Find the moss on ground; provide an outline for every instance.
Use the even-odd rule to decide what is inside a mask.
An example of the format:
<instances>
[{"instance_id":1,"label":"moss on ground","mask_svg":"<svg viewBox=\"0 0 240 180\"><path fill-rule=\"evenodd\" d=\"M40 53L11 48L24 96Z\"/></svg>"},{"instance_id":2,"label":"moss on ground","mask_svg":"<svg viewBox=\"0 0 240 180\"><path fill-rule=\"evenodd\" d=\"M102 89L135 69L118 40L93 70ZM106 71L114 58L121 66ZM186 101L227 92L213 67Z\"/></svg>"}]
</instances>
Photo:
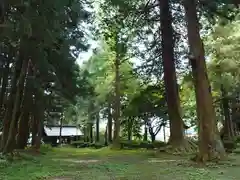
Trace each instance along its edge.
<instances>
[{"instance_id":1,"label":"moss on ground","mask_svg":"<svg viewBox=\"0 0 240 180\"><path fill-rule=\"evenodd\" d=\"M231 159L235 159L221 164L211 164L207 167L200 167L188 160L190 157L182 157L169 155L161 153L156 154L152 151L140 150L126 150L122 151L118 150L112 150L105 148L96 150L88 149L64 148L57 148L50 150L44 155L34 156L26 154L12 162L0 161L0 180L39 180L43 179L52 180L76 180L80 179L105 180L110 179L123 180L140 179L138 180L155 179L167 180L171 179L180 180L217 180L240 179L239 169L240 163L240 155L232 155Z\"/></svg>"}]
</instances>

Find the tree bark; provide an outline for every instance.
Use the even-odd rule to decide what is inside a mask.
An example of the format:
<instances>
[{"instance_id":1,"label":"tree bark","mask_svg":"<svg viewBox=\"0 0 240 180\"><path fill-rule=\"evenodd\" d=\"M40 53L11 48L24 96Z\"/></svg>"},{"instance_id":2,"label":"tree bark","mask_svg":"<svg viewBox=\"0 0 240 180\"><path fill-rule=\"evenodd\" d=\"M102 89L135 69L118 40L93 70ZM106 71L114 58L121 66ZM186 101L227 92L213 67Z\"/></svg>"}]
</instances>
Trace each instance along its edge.
<instances>
[{"instance_id":1,"label":"tree bark","mask_svg":"<svg viewBox=\"0 0 240 180\"><path fill-rule=\"evenodd\" d=\"M111 103L108 104L108 110L107 108L108 113L107 111L108 119L108 126L107 124L108 130L107 129L108 134L108 143L112 143L112 116L111 107Z\"/></svg>"},{"instance_id":2,"label":"tree bark","mask_svg":"<svg viewBox=\"0 0 240 180\"><path fill-rule=\"evenodd\" d=\"M238 134L238 130L237 123L235 117L237 112L235 107L236 103L236 99L232 99L231 104L231 118L233 122L234 132L234 136L237 136Z\"/></svg>"},{"instance_id":3,"label":"tree bark","mask_svg":"<svg viewBox=\"0 0 240 180\"><path fill-rule=\"evenodd\" d=\"M144 124L144 136L143 141L147 141L148 139L148 134L147 121L145 119Z\"/></svg>"},{"instance_id":4,"label":"tree bark","mask_svg":"<svg viewBox=\"0 0 240 180\"><path fill-rule=\"evenodd\" d=\"M35 137L34 148L37 150L35 151L39 151L41 145L42 133L43 128L44 114L44 94L42 89L37 89L35 93L35 104L36 110L34 114L35 116L35 124L36 132Z\"/></svg>"},{"instance_id":5,"label":"tree bark","mask_svg":"<svg viewBox=\"0 0 240 180\"><path fill-rule=\"evenodd\" d=\"M29 135L29 114L30 116L29 112L24 111L22 116L20 118L18 126L18 132L16 140L17 140L17 148L20 149L24 149L26 147Z\"/></svg>"},{"instance_id":6,"label":"tree bark","mask_svg":"<svg viewBox=\"0 0 240 180\"><path fill-rule=\"evenodd\" d=\"M4 68L2 82L1 86L0 101L0 110L2 111L3 106L4 98L6 95L6 90L8 83L10 69L9 64L10 64L10 60L8 60Z\"/></svg>"},{"instance_id":7,"label":"tree bark","mask_svg":"<svg viewBox=\"0 0 240 180\"><path fill-rule=\"evenodd\" d=\"M17 87L17 81L20 75L20 74L22 63L21 59L17 59L16 63L15 61L14 73L11 79L11 89L9 94L7 98L7 103L5 112L3 122L3 129L1 143L1 151L3 151L3 149L7 141L11 120L10 120L13 109L14 100L16 95Z\"/></svg>"},{"instance_id":8,"label":"tree bark","mask_svg":"<svg viewBox=\"0 0 240 180\"><path fill-rule=\"evenodd\" d=\"M90 143L93 143L93 124L91 123L88 124L89 128L89 137Z\"/></svg>"},{"instance_id":9,"label":"tree bark","mask_svg":"<svg viewBox=\"0 0 240 180\"><path fill-rule=\"evenodd\" d=\"M99 142L100 138L100 127L99 129L100 121L99 112L97 112L96 117L96 142Z\"/></svg>"},{"instance_id":10,"label":"tree bark","mask_svg":"<svg viewBox=\"0 0 240 180\"><path fill-rule=\"evenodd\" d=\"M37 132L38 126L37 128L38 124L37 119L34 114L32 114L31 119L31 130L32 136L32 140L31 144L33 148L36 143Z\"/></svg>"},{"instance_id":11,"label":"tree bark","mask_svg":"<svg viewBox=\"0 0 240 180\"><path fill-rule=\"evenodd\" d=\"M190 54L189 58L191 63L192 69L195 88L198 121L199 135L199 153L196 160L203 162L210 160L214 158L218 158L222 157L225 153L225 151L218 132L217 125L213 103L210 85L208 77L205 59L205 55L203 43L200 36L199 22L197 17L196 2L195 0L184 0L183 3L185 11L186 22L187 22L188 39L190 50Z\"/></svg>"},{"instance_id":12,"label":"tree bark","mask_svg":"<svg viewBox=\"0 0 240 180\"><path fill-rule=\"evenodd\" d=\"M150 136L151 134L151 141L152 143L155 142L156 137L155 134L151 133Z\"/></svg>"},{"instance_id":13,"label":"tree bark","mask_svg":"<svg viewBox=\"0 0 240 180\"><path fill-rule=\"evenodd\" d=\"M83 128L84 134L84 142L89 142L88 133L88 129L85 125Z\"/></svg>"},{"instance_id":14,"label":"tree bark","mask_svg":"<svg viewBox=\"0 0 240 180\"><path fill-rule=\"evenodd\" d=\"M132 136L133 132L132 134L133 129L134 119L133 117L129 117L127 121L127 133L128 141L131 141L132 140Z\"/></svg>"},{"instance_id":15,"label":"tree bark","mask_svg":"<svg viewBox=\"0 0 240 180\"><path fill-rule=\"evenodd\" d=\"M114 130L113 147L116 148L120 148L120 56L117 49L116 53L115 62L115 86L114 109L114 114L113 118L114 120ZM116 46L118 50L118 43L116 42L117 45Z\"/></svg>"},{"instance_id":16,"label":"tree bark","mask_svg":"<svg viewBox=\"0 0 240 180\"><path fill-rule=\"evenodd\" d=\"M30 115L29 111L31 110L32 104L32 90L30 87L29 76L31 75L30 66L30 61L28 61L28 66L26 71L25 80L24 84L25 84L24 90L23 93L23 97L21 101L20 114L21 114L19 120L17 130L16 142L18 150L19 149L23 149L27 146L27 142L29 135L29 123Z\"/></svg>"},{"instance_id":17,"label":"tree bark","mask_svg":"<svg viewBox=\"0 0 240 180\"><path fill-rule=\"evenodd\" d=\"M230 115L229 98L228 100L226 92L225 90L223 86L224 85L221 85L222 97L222 103L224 119L224 126L223 139L226 140L233 140L234 136L233 123L231 118Z\"/></svg>"},{"instance_id":18,"label":"tree bark","mask_svg":"<svg viewBox=\"0 0 240 180\"><path fill-rule=\"evenodd\" d=\"M17 133L17 123L19 119L20 111L21 101L23 96L25 80L28 64L28 60L24 59L23 62L19 79L18 78L16 97L15 95L15 100L13 108L9 130L8 138L3 150L3 153L8 153L12 151L15 148L16 144L15 138ZM19 56L21 57L19 58L25 58L23 57Z\"/></svg>"},{"instance_id":19,"label":"tree bark","mask_svg":"<svg viewBox=\"0 0 240 180\"><path fill-rule=\"evenodd\" d=\"M180 106L180 102L179 98L177 82L175 66L174 51L173 29L172 26L172 17L169 4L169 0L159 0L160 10L161 33L162 37L162 56L164 72L164 78L165 88L167 99L168 112L170 123L170 135L169 144L176 146L182 145L184 141L184 131L183 122L181 117Z\"/></svg>"},{"instance_id":20,"label":"tree bark","mask_svg":"<svg viewBox=\"0 0 240 180\"><path fill-rule=\"evenodd\" d=\"M63 122L63 118L61 114L60 121L60 126L59 139L59 143L61 146L62 142L62 130Z\"/></svg>"},{"instance_id":21,"label":"tree bark","mask_svg":"<svg viewBox=\"0 0 240 180\"><path fill-rule=\"evenodd\" d=\"M108 124L105 129L104 136L104 138L105 146L109 145L108 144L108 133L107 135L108 128Z\"/></svg>"}]
</instances>

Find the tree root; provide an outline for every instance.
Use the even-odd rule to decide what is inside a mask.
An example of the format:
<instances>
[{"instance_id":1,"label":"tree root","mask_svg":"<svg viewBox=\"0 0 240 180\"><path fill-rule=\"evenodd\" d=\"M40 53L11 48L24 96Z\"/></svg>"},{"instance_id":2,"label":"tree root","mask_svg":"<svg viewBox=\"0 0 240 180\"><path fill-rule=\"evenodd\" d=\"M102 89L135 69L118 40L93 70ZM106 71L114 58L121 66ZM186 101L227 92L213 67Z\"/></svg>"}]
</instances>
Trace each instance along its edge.
<instances>
[{"instance_id":1,"label":"tree root","mask_svg":"<svg viewBox=\"0 0 240 180\"><path fill-rule=\"evenodd\" d=\"M183 155L196 153L198 149L198 146L196 142L190 139L185 139L180 143L179 143L171 145L171 144L166 146L166 147L160 149L161 152L165 152L170 154L179 155Z\"/></svg>"},{"instance_id":2,"label":"tree root","mask_svg":"<svg viewBox=\"0 0 240 180\"><path fill-rule=\"evenodd\" d=\"M192 161L199 163L213 162L218 163L223 160L226 160L226 156L223 156L218 153L219 152L215 152L213 153L209 154L211 155L205 154L201 155L200 153L197 153L195 157L191 158Z\"/></svg>"},{"instance_id":3,"label":"tree root","mask_svg":"<svg viewBox=\"0 0 240 180\"><path fill-rule=\"evenodd\" d=\"M209 144L208 150L205 149L205 151L197 153L195 157L191 159L194 160L195 162L202 163L211 162L215 162L217 163L222 160L226 160L226 155L225 150L223 146L222 141L218 139L215 140L211 142L213 143Z\"/></svg>"}]
</instances>

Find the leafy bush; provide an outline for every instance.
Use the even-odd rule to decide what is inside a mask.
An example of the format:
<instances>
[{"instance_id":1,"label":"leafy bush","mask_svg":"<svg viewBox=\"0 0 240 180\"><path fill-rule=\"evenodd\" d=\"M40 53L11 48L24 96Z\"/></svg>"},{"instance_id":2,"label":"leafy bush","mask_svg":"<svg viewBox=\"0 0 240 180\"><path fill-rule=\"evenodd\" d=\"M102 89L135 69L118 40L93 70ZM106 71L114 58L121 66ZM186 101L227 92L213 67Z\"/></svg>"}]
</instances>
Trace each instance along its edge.
<instances>
[{"instance_id":1,"label":"leafy bush","mask_svg":"<svg viewBox=\"0 0 240 180\"><path fill-rule=\"evenodd\" d=\"M160 148L166 146L166 143L162 141L155 141L151 144L153 144L154 148Z\"/></svg>"},{"instance_id":2,"label":"leafy bush","mask_svg":"<svg viewBox=\"0 0 240 180\"><path fill-rule=\"evenodd\" d=\"M121 144L123 148L132 149L136 149L140 148L151 149L158 148L162 147L166 145L167 144L161 141L156 141L153 143L146 141L122 141Z\"/></svg>"},{"instance_id":3,"label":"leafy bush","mask_svg":"<svg viewBox=\"0 0 240 180\"><path fill-rule=\"evenodd\" d=\"M236 136L235 139L236 143L240 143L240 136Z\"/></svg>"},{"instance_id":4,"label":"leafy bush","mask_svg":"<svg viewBox=\"0 0 240 180\"><path fill-rule=\"evenodd\" d=\"M40 148L40 152L44 153L48 152L53 151L53 147L51 145L47 144L42 144Z\"/></svg>"},{"instance_id":5,"label":"leafy bush","mask_svg":"<svg viewBox=\"0 0 240 180\"><path fill-rule=\"evenodd\" d=\"M227 152L231 152L235 149L237 148L237 142L236 141L228 140L223 140L223 144L225 149L226 149Z\"/></svg>"},{"instance_id":6,"label":"leafy bush","mask_svg":"<svg viewBox=\"0 0 240 180\"><path fill-rule=\"evenodd\" d=\"M161 141L156 141L153 143L152 143L148 141L139 141L133 140L131 141L123 140L119 143L121 144L121 148L126 149L138 149L142 148L147 149L151 149L164 147L167 144ZM95 148L97 149L105 147L106 146L102 143L93 143L81 141L73 141L72 140L71 145L77 148Z\"/></svg>"}]
</instances>

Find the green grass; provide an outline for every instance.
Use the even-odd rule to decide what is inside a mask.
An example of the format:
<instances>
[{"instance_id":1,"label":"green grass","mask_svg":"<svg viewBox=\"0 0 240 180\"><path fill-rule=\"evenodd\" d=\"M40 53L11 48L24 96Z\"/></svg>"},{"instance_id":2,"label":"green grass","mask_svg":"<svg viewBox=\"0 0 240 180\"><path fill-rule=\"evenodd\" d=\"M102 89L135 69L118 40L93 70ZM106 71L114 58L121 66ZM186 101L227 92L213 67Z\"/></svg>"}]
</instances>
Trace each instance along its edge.
<instances>
[{"instance_id":1,"label":"green grass","mask_svg":"<svg viewBox=\"0 0 240 180\"><path fill-rule=\"evenodd\" d=\"M162 154L156 154L152 151L140 150L130 150L118 151L105 148L97 150L89 149L62 148L46 149L46 155L36 156L24 155L23 158L9 162L0 161L0 180L39 180L43 179L52 180L70 180L74 179L105 180L109 179L124 180L138 179L140 180L151 179L170 180L168 179L181 180L234 180L240 179L240 173L238 173L240 168L240 155L235 155L230 159L235 159L235 161L230 161L226 164L220 165L213 165L206 167L200 167L189 161L189 157L181 157Z\"/></svg>"}]
</instances>

